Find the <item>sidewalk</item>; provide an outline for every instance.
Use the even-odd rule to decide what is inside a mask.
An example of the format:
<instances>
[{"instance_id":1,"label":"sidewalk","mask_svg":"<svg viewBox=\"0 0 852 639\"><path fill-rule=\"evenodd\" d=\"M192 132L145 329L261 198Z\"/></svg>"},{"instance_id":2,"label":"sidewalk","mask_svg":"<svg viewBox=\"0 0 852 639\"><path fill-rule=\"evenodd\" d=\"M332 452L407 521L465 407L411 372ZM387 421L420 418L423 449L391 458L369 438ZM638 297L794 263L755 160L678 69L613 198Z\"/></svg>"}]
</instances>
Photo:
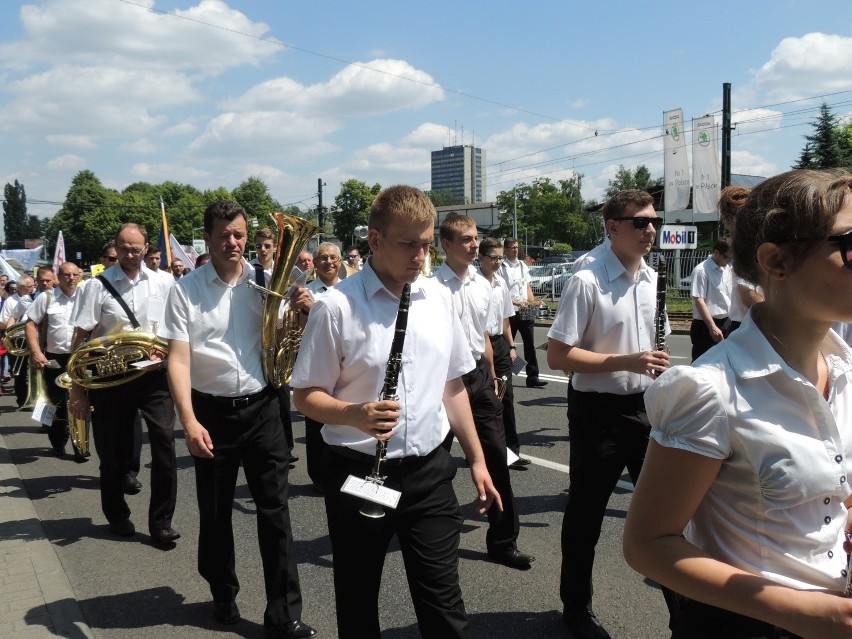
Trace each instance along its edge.
<instances>
[{"instance_id":1,"label":"sidewalk","mask_svg":"<svg viewBox=\"0 0 852 639\"><path fill-rule=\"evenodd\" d=\"M0 428L0 637L7 639L24 639L46 637L95 638L86 622L66 574L51 543L47 538L41 521L27 492L17 467L13 461ZM14 406L14 398L5 395L0 401L0 405L7 409Z\"/></svg>"}]
</instances>

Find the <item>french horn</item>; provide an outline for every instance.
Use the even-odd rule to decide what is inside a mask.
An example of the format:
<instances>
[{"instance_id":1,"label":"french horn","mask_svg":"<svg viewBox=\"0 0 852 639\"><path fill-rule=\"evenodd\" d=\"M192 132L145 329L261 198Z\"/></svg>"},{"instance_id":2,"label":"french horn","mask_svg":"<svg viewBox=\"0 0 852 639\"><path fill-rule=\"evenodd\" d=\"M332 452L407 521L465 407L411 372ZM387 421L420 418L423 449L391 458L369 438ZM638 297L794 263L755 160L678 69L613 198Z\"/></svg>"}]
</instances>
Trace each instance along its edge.
<instances>
[{"instance_id":1,"label":"french horn","mask_svg":"<svg viewBox=\"0 0 852 639\"><path fill-rule=\"evenodd\" d=\"M119 333L103 336L84 343L71 355L66 369L71 381L87 389L100 389L114 387L134 380L145 374L150 369L131 366L135 362L149 361L155 353L163 357L168 353L168 343L152 333L143 331L125 331Z\"/></svg>"}]
</instances>

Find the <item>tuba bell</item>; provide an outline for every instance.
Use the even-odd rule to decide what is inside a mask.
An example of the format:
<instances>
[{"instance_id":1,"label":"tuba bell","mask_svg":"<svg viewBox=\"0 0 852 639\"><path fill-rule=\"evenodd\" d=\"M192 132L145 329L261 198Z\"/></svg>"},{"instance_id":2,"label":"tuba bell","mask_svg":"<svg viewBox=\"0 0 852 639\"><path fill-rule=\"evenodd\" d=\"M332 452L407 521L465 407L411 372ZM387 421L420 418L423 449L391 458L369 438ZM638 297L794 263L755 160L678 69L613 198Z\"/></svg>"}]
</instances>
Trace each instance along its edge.
<instances>
[{"instance_id":1,"label":"tuba bell","mask_svg":"<svg viewBox=\"0 0 852 639\"><path fill-rule=\"evenodd\" d=\"M284 315L283 330L278 328L279 309L291 284L291 274L302 246L314 235L318 228L314 223L295 216L287 216L277 212L274 216L278 229L278 247L270 280L266 289L259 287L264 295L262 316L261 337L263 368L267 382L277 388L281 388L289 383L291 377L302 335L299 319L299 312L288 308Z\"/></svg>"},{"instance_id":2,"label":"tuba bell","mask_svg":"<svg viewBox=\"0 0 852 639\"><path fill-rule=\"evenodd\" d=\"M71 410L69 399L68 414L70 439L75 450L80 457L90 457L89 431L90 419L77 419ZM59 387L67 391L71 389L72 383L70 375L66 372L58 376L55 383Z\"/></svg>"},{"instance_id":3,"label":"tuba bell","mask_svg":"<svg viewBox=\"0 0 852 639\"><path fill-rule=\"evenodd\" d=\"M154 353L168 354L168 343L152 333L143 331L125 331L119 333L103 336L84 343L71 355L66 369L71 381L87 389L98 389L114 387L137 379L150 369L133 367L132 363L150 360Z\"/></svg>"},{"instance_id":4,"label":"tuba bell","mask_svg":"<svg viewBox=\"0 0 852 639\"><path fill-rule=\"evenodd\" d=\"M31 355L25 332L26 319L13 324L6 330L2 340L5 347L9 355L17 358L14 363L11 373L16 376L20 373L26 358Z\"/></svg>"}]
</instances>

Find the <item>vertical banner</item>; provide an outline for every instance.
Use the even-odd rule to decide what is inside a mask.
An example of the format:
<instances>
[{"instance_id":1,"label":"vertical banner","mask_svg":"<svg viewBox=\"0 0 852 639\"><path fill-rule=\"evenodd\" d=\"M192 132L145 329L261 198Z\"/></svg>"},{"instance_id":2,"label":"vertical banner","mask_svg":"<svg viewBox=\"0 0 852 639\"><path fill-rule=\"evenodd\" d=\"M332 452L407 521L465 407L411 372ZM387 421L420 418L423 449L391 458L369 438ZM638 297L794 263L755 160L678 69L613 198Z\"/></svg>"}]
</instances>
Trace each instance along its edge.
<instances>
[{"instance_id":1,"label":"vertical banner","mask_svg":"<svg viewBox=\"0 0 852 639\"><path fill-rule=\"evenodd\" d=\"M163 200L161 196L161 208L162 220L160 232L158 240L158 246L161 256L160 266L161 270L169 270L171 265L172 257L170 242L166 240L171 236L169 229L167 218Z\"/></svg>"},{"instance_id":2,"label":"vertical banner","mask_svg":"<svg viewBox=\"0 0 852 639\"><path fill-rule=\"evenodd\" d=\"M170 255L169 268L171 265L171 260L178 259L182 261L185 267L191 271L194 269L195 260L188 255L173 234L170 234Z\"/></svg>"},{"instance_id":3,"label":"vertical banner","mask_svg":"<svg viewBox=\"0 0 852 639\"><path fill-rule=\"evenodd\" d=\"M710 115L693 120L693 213L718 214L718 202L721 190L721 172L719 159L717 135L714 116Z\"/></svg>"},{"instance_id":4,"label":"vertical banner","mask_svg":"<svg viewBox=\"0 0 852 639\"><path fill-rule=\"evenodd\" d=\"M687 144L683 124L683 109L675 109L664 112L664 121L665 135L664 150L665 212L683 210L688 207L690 192L690 181L687 154Z\"/></svg>"},{"instance_id":5,"label":"vertical banner","mask_svg":"<svg viewBox=\"0 0 852 639\"><path fill-rule=\"evenodd\" d=\"M58 278L59 267L66 261L63 232L60 230L58 233L53 263L53 269L54 275Z\"/></svg>"}]
</instances>

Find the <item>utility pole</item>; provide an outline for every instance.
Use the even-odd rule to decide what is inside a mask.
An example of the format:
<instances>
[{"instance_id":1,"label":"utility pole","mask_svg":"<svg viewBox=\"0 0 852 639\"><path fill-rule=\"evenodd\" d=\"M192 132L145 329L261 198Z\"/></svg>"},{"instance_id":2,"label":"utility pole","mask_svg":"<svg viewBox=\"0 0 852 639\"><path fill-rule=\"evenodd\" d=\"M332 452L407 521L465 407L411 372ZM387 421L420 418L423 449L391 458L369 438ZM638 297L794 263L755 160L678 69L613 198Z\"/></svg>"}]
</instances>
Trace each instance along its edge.
<instances>
[{"instance_id":1,"label":"utility pole","mask_svg":"<svg viewBox=\"0 0 852 639\"><path fill-rule=\"evenodd\" d=\"M323 205L323 189L324 183L321 178L318 178L318 216L319 234L321 238L324 228L325 215Z\"/></svg>"},{"instance_id":2,"label":"utility pole","mask_svg":"<svg viewBox=\"0 0 852 639\"><path fill-rule=\"evenodd\" d=\"M722 177L721 187L724 188L730 185L731 179L731 134L732 130L731 119L731 83L723 83L722 132L722 155L721 159Z\"/></svg>"},{"instance_id":3,"label":"utility pole","mask_svg":"<svg viewBox=\"0 0 852 639\"><path fill-rule=\"evenodd\" d=\"M514 209L513 218L513 236L516 240L518 236L517 223L517 200L516 187L513 187L513 200L514 204L513 209Z\"/></svg>"}]
</instances>

